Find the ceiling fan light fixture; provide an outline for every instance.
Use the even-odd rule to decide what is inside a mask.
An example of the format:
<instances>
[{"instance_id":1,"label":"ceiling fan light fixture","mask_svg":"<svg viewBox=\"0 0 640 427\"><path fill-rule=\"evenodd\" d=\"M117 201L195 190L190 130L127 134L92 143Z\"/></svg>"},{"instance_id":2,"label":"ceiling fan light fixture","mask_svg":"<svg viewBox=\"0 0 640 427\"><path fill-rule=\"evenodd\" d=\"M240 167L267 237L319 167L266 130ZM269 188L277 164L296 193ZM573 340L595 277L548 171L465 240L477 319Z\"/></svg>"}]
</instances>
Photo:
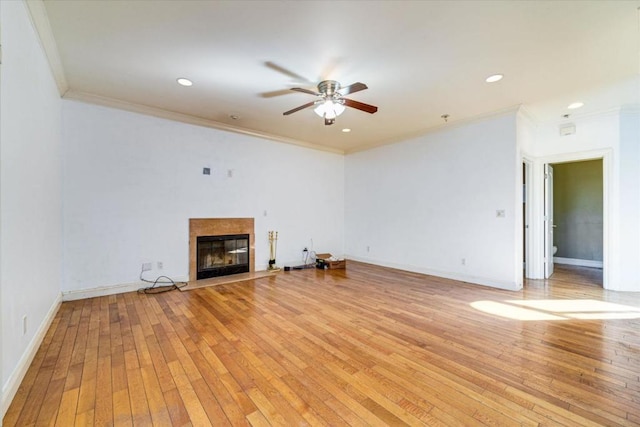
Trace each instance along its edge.
<instances>
[{"instance_id":1,"label":"ceiling fan light fixture","mask_svg":"<svg viewBox=\"0 0 640 427\"><path fill-rule=\"evenodd\" d=\"M340 115L345 111L345 107L342 103L329 99L317 103L319 104L314 108L314 112L319 116L328 119L333 119Z\"/></svg>"}]
</instances>

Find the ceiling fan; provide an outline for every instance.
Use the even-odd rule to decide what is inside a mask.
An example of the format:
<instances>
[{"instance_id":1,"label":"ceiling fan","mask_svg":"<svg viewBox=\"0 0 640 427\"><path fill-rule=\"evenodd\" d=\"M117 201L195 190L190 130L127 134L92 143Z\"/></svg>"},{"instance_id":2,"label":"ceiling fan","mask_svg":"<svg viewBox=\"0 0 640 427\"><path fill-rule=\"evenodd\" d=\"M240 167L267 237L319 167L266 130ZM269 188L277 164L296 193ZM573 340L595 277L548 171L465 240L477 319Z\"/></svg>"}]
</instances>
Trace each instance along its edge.
<instances>
[{"instance_id":1,"label":"ceiling fan","mask_svg":"<svg viewBox=\"0 0 640 427\"><path fill-rule=\"evenodd\" d=\"M343 113L346 106L358 109L372 114L378 111L378 107L345 98L343 96L360 91L364 90L368 88L365 84L358 82L342 88L339 82L332 80L323 80L317 86L317 92L308 89L300 88L291 88L291 90L317 96L318 99L290 110L283 113L283 115L289 115L295 112L314 106L314 112L325 119L325 125L331 125L335 123L336 117Z\"/></svg>"}]
</instances>

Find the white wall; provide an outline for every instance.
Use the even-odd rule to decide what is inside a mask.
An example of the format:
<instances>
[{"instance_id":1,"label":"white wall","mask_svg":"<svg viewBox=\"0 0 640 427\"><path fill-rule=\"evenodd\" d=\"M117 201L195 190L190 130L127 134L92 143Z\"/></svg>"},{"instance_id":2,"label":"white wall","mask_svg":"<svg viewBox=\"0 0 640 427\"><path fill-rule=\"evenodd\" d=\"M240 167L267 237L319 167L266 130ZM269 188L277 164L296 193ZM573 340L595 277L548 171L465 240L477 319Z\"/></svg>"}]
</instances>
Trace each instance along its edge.
<instances>
[{"instance_id":1,"label":"white wall","mask_svg":"<svg viewBox=\"0 0 640 427\"><path fill-rule=\"evenodd\" d=\"M344 156L261 139L73 101L63 101L64 142L64 272L63 291L69 292L137 282L142 262L153 262L154 270L145 274L149 277L165 274L177 279L188 278L188 218L255 217L256 270L266 269L269 256L267 235L269 230L279 230L277 261L279 265L302 262L302 250L313 239L315 250L341 255L343 251L344 217ZM211 176L202 175L203 166L211 168ZM163 271L155 269L157 261L164 262Z\"/></svg>"},{"instance_id":2,"label":"white wall","mask_svg":"<svg viewBox=\"0 0 640 427\"><path fill-rule=\"evenodd\" d=\"M521 220L520 188L521 164L517 153L516 112L505 115L454 127L397 144L348 155L346 161L345 247L348 257L378 264L509 289L519 289L521 285L522 250L516 244L522 240L515 233ZM506 218L496 218L496 210L505 210Z\"/></svg>"},{"instance_id":3,"label":"white wall","mask_svg":"<svg viewBox=\"0 0 640 427\"><path fill-rule=\"evenodd\" d=\"M620 184L617 204L614 208L616 225L615 229L618 245L613 248L616 255L612 258L613 263L610 288L623 291L640 291L640 111L636 110L623 110L620 115L620 136L619 153L614 163L615 167L616 179Z\"/></svg>"},{"instance_id":4,"label":"white wall","mask_svg":"<svg viewBox=\"0 0 640 427\"><path fill-rule=\"evenodd\" d=\"M52 316L56 312L60 299L61 257L61 133L60 100L46 60L28 16L25 4L21 2L0 1L3 59L0 80L1 105L0 142L0 261L2 384L2 415L6 410ZM23 316L27 316L27 332L23 334Z\"/></svg>"}]
</instances>

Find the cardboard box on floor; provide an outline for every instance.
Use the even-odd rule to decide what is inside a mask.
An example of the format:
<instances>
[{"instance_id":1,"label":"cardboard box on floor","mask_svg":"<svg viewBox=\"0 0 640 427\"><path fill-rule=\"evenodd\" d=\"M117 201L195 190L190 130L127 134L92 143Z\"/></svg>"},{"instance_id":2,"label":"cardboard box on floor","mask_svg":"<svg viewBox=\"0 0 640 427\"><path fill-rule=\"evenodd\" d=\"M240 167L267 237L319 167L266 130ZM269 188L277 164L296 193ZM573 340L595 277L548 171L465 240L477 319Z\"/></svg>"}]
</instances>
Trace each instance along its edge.
<instances>
[{"instance_id":1,"label":"cardboard box on floor","mask_svg":"<svg viewBox=\"0 0 640 427\"><path fill-rule=\"evenodd\" d=\"M316 254L316 267L320 269L346 269L346 260L329 260L333 256L329 253L322 253L320 254Z\"/></svg>"}]
</instances>

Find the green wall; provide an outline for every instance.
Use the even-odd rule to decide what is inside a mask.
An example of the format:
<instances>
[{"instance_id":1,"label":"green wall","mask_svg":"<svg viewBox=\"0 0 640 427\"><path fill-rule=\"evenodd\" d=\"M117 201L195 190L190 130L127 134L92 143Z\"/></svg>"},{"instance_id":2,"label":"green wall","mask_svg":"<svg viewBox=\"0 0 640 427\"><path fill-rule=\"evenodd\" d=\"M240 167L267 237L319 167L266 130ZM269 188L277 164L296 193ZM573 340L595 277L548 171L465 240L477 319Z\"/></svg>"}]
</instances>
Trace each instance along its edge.
<instances>
[{"instance_id":1,"label":"green wall","mask_svg":"<svg viewBox=\"0 0 640 427\"><path fill-rule=\"evenodd\" d=\"M570 163L554 164L554 222L556 226L554 238L554 243L558 248L556 257L598 261L603 261L603 178L602 159Z\"/></svg>"}]
</instances>

